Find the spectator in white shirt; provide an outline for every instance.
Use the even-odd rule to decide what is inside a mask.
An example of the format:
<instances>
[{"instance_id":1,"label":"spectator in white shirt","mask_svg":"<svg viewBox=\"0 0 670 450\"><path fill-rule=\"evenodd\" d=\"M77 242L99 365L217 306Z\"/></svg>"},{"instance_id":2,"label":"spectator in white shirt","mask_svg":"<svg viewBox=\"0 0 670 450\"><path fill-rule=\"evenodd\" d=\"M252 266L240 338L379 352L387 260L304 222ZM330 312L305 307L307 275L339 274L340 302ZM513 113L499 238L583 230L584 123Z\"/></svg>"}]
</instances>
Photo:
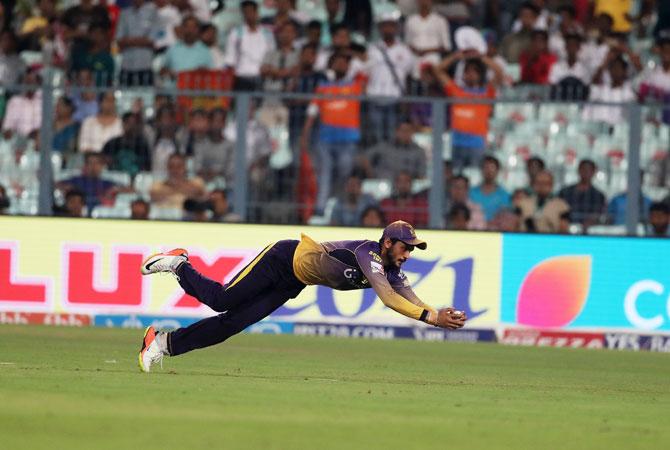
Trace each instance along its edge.
<instances>
[{"instance_id":1,"label":"spectator in white shirt","mask_svg":"<svg viewBox=\"0 0 670 450\"><path fill-rule=\"evenodd\" d=\"M375 44L370 46L368 50L369 63L369 79L367 87L367 94L373 96L382 96L398 98L405 94L407 77L412 69L414 61L414 55L408 47L397 39L399 29L398 16L394 14L387 14L380 17L379 22L379 29L381 40ZM370 120L372 128L372 134L377 142L389 140L392 138L398 122L398 104L394 101L387 102L379 101L369 103Z\"/></svg>"},{"instance_id":2,"label":"spectator in white shirt","mask_svg":"<svg viewBox=\"0 0 670 450\"><path fill-rule=\"evenodd\" d=\"M582 37L577 34L569 34L565 36L565 57L553 64L550 70L549 77L549 83L553 85L568 77L578 78L585 86L589 84L591 80L589 69L579 58L579 54L581 49Z\"/></svg>"},{"instance_id":3,"label":"spectator in white shirt","mask_svg":"<svg viewBox=\"0 0 670 450\"><path fill-rule=\"evenodd\" d=\"M445 18L433 12L432 11L433 4L432 0L417 0L419 12L409 17L405 26L405 42L411 49L418 58L413 71L413 76L416 80L420 78L420 68L423 64L428 63L432 65L436 65L440 63L442 54L447 51L451 50L450 32L448 23Z\"/></svg>"},{"instance_id":4,"label":"spectator in white shirt","mask_svg":"<svg viewBox=\"0 0 670 450\"><path fill-rule=\"evenodd\" d=\"M244 24L231 30L227 39L225 59L226 66L233 68L235 76L234 89L242 91L254 91L261 88L260 70L265 54L274 47L273 37L260 26L257 1L243 0L240 5Z\"/></svg>"},{"instance_id":5,"label":"spectator in white shirt","mask_svg":"<svg viewBox=\"0 0 670 450\"><path fill-rule=\"evenodd\" d=\"M601 13L595 18L591 29L587 30L587 35L589 38L582 46L580 54L580 58L588 67L591 73L594 74L598 68L602 65L605 60L610 49L608 39L612 33L613 19L609 14Z\"/></svg>"},{"instance_id":6,"label":"spectator in white shirt","mask_svg":"<svg viewBox=\"0 0 670 450\"><path fill-rule=\"evenodd\" d=\"M116 29L116 40L122 55L121 70L119 77L120 85L131 86L153 86L153 75L152 64L154 49L154 43L153 38L156 34L157 20L157 12L156 7L153 3L142 0L133 0L130 6L122 9Z\"/></svg>"},{"instance_id":7,"label":"spectator in white shirt","mask_svg":"<svg viewBox=\"0 0 670 450\"><path fill-rule=\"evenodd\" d=\"M610 53L594 78L595 85L592 85L588 101L595 102L630 103L636 100L636 96L632 89L631 85L627 79L628 63L621 57L612 57L613 53ZM584 112L585 119L595 121L600 121L605 122L611 125L616 125L625 122L627 119L626 111L621 107L617 106L608 106L600 105L598 106L588 106ZM612 82L608 84L602 83L602 74L606 69Z\"/></svg>"},{"instance_id":8,"label":"spectator in white shirt","mask_svg":"<svg viewBox=\"0 0 670 450\"><path fill-rule=\"evenodd\" d=\"M157 50L165 49L175 44L176 40L175 28L176 28L182 23L182 16L179 10L171 4L169 0L153 0L157 8L157 22L158 20L155 39L155 46Z\"/></svg>"},{"instance_id":9,"label":"spectator in white shirt","mask_svg":"<svg viewBox=\"0 0 670 450\"><path fill-rule=\"evenodd\" d=\"M566 36L576 34L583 35L583 28L576 19L576 11L573 5L564 5L558 8L558 12L560 19L557 29L550 33L549 46L550 51L556 55L561 60L566 58L565 39Z\"/></svg>"},{"instance_id":10,"label":"spectator in white shirt","mask_svg":"<svg viewBox=\"0 0 670 450\"><path fill-rule=\"evenodd\" d=\"M657 101L667 102L670 97L670 37L664 37L658 39L656 44L659 52L660 61L654 68L642 74L640 86L640 96L643 101L649 97ZM663 119L667 124L670 119L670 113L666 108Z\"/></svg>"},{"instance_id":11,"label":"spectator in white shirt","mask_svg":"<svg viewBox=\"0 0 670 450\"><path fill-rule=\"evenodd\" d=\"M31 132L40 128L42 116L42 102L41 91L37 88L40 84L40 78L34 70L30 70L23 75L23 85L30 86L30 89L15 95L8 102L3 123L3 134L7 140L15 133L24 136L28 136Z\"/></svg>"},{"instance_id":12,"label":"spectator in white shirt","mask_svg":"<svg viewBox=\"0 0 670 450\"><path fill-rule=\"evenodd\" d=\"M99 103L100 103L98 114L87 118L83 123L80 131L78 147L81 152L100 152L105 143L109 140L116 137L121 136L123 132L121 119L117 115L114 93L111 90L100 95Z\"/></svg>"}]
</instances>

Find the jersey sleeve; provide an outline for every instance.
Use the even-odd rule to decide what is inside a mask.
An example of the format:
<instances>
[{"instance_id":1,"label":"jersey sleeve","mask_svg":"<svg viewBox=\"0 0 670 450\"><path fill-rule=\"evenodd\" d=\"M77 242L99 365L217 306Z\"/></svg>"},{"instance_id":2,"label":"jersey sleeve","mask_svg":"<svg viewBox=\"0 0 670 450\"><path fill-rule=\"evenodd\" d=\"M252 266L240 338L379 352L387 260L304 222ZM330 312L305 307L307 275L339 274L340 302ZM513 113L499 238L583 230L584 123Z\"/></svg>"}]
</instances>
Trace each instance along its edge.
<instances>
[{"instance_id":1,"label":"jersey sleeve","mask_svg":"<svg viewBox=\"0 0 670 450\"><path fill-rule=\"evenodd\" d=\"M410 286L406 276L402 271L400 271L396 282L391 284L391 285L395 292L396 292L404 298L412 303L429 311L434 312L438 312L432 307L422 302Z\"/></svg>"},{"instance_id":2,"label":"jersey sleeve","mask_svg":"<svg viewBox=\"0 0 670 450\"><path fill-rule=\"evenodd\" d=\"M430 310L423 307L412 302L398 293L391 285L387 279L380 255L375 251L371 249L369 245L363 244L356 249L355 254L358 263L361 270L379 297L386 306L405 316L418 320L425 320Z\"/></svg>"}]
</instances>

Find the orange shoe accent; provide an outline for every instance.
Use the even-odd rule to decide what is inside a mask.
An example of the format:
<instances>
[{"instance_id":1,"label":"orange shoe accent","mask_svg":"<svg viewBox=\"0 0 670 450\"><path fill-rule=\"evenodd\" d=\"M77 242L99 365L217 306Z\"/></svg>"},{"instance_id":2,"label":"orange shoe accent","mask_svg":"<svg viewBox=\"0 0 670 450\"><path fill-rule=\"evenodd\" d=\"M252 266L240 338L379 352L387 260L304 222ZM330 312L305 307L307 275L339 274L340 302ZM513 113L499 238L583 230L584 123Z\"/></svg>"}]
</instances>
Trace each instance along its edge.
<instances>
[{"instance_id":1,"label":"orange shoe accent","mask_svg":"<svg viewBox=\"0 0 670 450\"><path fill-rule=\"evenodd\" d=\"M150 259L160 255L171 256L184 256L188 259L188 253L186 249L180 248L176 248L165 252L161 252L152 254L143 260L141 267L144 267L146 264Z\"/></svg>"}]
</instances>

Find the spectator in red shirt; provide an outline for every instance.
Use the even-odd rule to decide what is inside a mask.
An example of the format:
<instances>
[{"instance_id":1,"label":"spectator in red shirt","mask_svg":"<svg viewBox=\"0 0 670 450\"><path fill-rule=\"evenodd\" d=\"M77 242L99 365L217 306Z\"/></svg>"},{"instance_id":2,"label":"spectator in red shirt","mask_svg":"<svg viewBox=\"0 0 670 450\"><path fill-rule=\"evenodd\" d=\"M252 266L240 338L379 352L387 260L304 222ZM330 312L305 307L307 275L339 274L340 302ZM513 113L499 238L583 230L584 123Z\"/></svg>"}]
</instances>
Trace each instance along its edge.
<instances>
[{"instance_id":1,"label":"spectator in red shirt","mask_svg":"<svg viewBox=\"0 0 670 450\"><path fill-rule=\"evenodd\" d=\"M549 74L552 66L557 60L556 56L549 51L548 42L548 33L544 30L534 30L532 36L531 44L529 48L521 54L520 60L521 70L521 82L524 83L545 85L543 84L549 84Z\"/></svg>"},{"instance_id":2,"label":"spectator in red shirt","mask_svg":"<svg viewBox=\"0 0 670 450\"><path fill-rule=\"evenodd\" d=\"M395 181L395 194L390 198L383 200L380 205L383 213L388 222L393 222L397 220L403 220L411 223L418 227L426 227L428 224L428 203L425 195L412 195L412 178L409 173L403 171L398 174Z\"/></svg>"}]
</instances>

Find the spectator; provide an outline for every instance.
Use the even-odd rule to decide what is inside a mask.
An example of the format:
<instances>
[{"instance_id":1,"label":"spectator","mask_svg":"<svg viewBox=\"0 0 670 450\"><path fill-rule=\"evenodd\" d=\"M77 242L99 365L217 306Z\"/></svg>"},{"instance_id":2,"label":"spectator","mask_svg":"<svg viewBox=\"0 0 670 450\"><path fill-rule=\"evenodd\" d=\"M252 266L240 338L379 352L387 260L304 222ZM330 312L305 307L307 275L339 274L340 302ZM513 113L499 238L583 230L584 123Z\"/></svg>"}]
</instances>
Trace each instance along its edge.
<instances>
[{"instance_id":1,"label":"spectator","mask_svg":"<svg viewBox=\"0 0 670 450\"><path fill-rule=\"evenodd\" d=\"M77 74L76 86L73 89L72 99L75 109L73 118L76 122L81 123L89 117L97 115L99 110L98 97L94 88L94 81L92 73L89 69L82 69Z\"/></svg>"},{"instance_id":2,"label":"spectator","mask_svg":"<svg viewBox=\"0 0 670 450\"><path fill-rule=\"evenodd\" d=\"M147 141L142 131L141 119L137 113L127 112L122 116L122 126L123 130L122 135L111 139L105 143L102 149L102 154L106 156L108 168L112 170L125 172L133 177L140 171L151 171L151 157Z\"/></svg>"},{"instance_id":3,"label":"spectator","mask_svg":"<svg viewBox=\"0 0 670 450\"><path fill-rule=\"evenodd\" d=\"M468 178L462 175L457 175L450 178L448 196L445 203L446 211L450 211L452 206L456 204L462 204L466 206L470 213L470 218L468 224L468 229L473 230L482 230L486 229L486 220L481 206L473 201L469 197L469 190L470 184Z\"/></svg>"},{"instance_id":4,"label":"spectator","mask_svg":"<svg viewBox=\"0 0 670 450\"><path fill-rule=\"evenodd\" d=\"M412 125L407 122L402 122L397 127L394 140L389 142L383 142L376 145L366 152L363 163L367 177L372 178L395 179L401 171L408 172L413 179L426 178L426 155L424 149L413 142L412 138L413 130Z\"/></svg>"},{"instance_id":5,"label":"spectator","mask_svg":"<svg viewBox=\"0 0 670 450\"><path fill-rule=\"evenodd\" d=\"M103 92L99 97L99 111L95 116L87 118L82 124L80 133L78 146L80 152L100 152L107 141L122 134L123 130L121 121L117 115L114 93L111 91Z\"/></svg>"},{"instance_id":6,"label":"spectator","mask_svg":"<svg viewBox=\"0 0 670 450\"><path fill-rule=\"evenodd\" d=\"M519 9L518 18L521 25L521 29L505 36L501 43L500 52L503 57L508 63L515 64L520 62L521 54L531 46L532 36L536 21L539 16L540 12L536 6L530 2L524 2Z\"/></svg>"},{"instance_id":7,"label":"spectator","mask_svg":"<svg viewBox=\"0 0 670 450\"><path fill-rule=\"evenodd\" d=\"M184 200L182 209L184 213L183 218L184 221L199 222L208 222L210 219L210 210L208 202L187 198L189 199Z\"/></svg>"},{"instance_id":8,"label":"spectator","mask_svg":"<svg viewBox=\"0 0 670 450\"><path fill-rule=\"evenodd\" d=\"M594 15L605 14L609 15L612 19L612 30L618 33L626 33L630 32L632 27L630 14L631 8L632 0L613 1L609 0L594 0Z\"/></svg>"},{"instance_id":9,"label":"spectator","mask_svg":"<svg viewBox=\"0 0 670 450\"><path fill-rule=\"evenodd\" d=\"M485 156L481 165L482 181L481 185L470 190L470 197L474 203L481 205L487 222L492 220L499 210L509 206L511 202L510 194L498 184L497 180L500 169L500 163L498 159L492 156Z\"/></svg>"},{"instance_id":10,"label":"spectator","mask_svg":"<svg viewBox=\"0 0 670 450\"><path fill-rule=\"evenodd\" d=\"M598 222L606 207L606 200L604 194L593 186L592 181L597 169L595 162L589 159L582 159L578 165L579 182L571 186L563 188L559 193L559 197L566 201L570 208L571 215L574 220L587 226Z\"/></svg>"},{"instance_id":11,"label":"spectator","mask_svg":"<svg viewBox=\"0 0 670 450\"><path fill-rule=\"evenodd\" d=\"M446 219L446 229L450 230L454 230L465 231L469 229L468 227L471 219L470 209L463 203L455 203L450 207L449 212Z\"/></svg>"},{"instance_id":12,"label":"spectator","mask_svg":"<svg viewBox=\"0 0 670 450\"><path fill-rule=\"evenodd\" d=\"M449 25L445 18L432 11L433 7L433 0L418 0L418 13L408 17L405 26L405 42L417 57L413 72L413 77L419 80L422 65L426 64L437 65L440 61L443 53L448 52L452 48L451 43Z\"/></svg>"},{"instance_id":13,"label":"spectator","mask_svg":"<svg viewBox=\"0 0 670 450\"><path fill-rule=\"evenodd\" d=\"M172 77L177 77L180 72L190 71L200 69L211 69L213 65L210 49L199 39L200 31L200 26L198 20L192 16L187 16L182 20L181 29L181 39L173 45L169 47L165 54L165 64L161 72L162 75L168 75Z\"/></svg>"},{"instance_id":14,"label":"spectator","mask_svg":"<svg viewBox=\"0 0 670 450\"><path fill-rule=\"evenodd\" d=\"M81 175L70 178L58 183L59 188L68 192L73 189L82 193L84 197L84 202L88 209L89 215L97 205L104 204L106 205L113 204L115 194L122 189L113 182L101 178L104 167L104 157L96 153L86 153Z\"/></svg>"},{"instance_id":15,"label":"spectator","mask_svg":"<svg viewBox=\"0 0 670 450\"><path fill-rule=\"evenodd\" d=\"M559 221L558 234L571 234L570 228L572 221L573 223L571 212L567 211L560 215Z\"/></svg>"},{"instance_id":16,"label":"spectator","mask_svg":"<svg viewBox=\"0 0 670 450\"><path fill-rule=\"evenodd\" d=\"M56 211L56 215L61 217L80 218L85 216L84 209L86 205L84 193L77 189L71 189L65 195L64 206Z\"/></svg>"},{"instance_id":17,"label":"spectator","mask_svg":"<svg viewBox=\"0 0 670 450\"><path fill-rule=\"evenodd\" d=\"M19 80L26 70L26 66L22 59L18 53L18 44L16 35L10 30L3 30L0 34L0 86L5 89L13 87L18 84Z\"/></svg>"},{"instance_id":18,"label":"spectator","mask_svg":"<svg viewBox=\"0 0 670 450\"><path fill-rule=\"evenodd\" d=\"M5 215L10 206L10 200L8 196L6 188L1 184L0 185L0 215Z\"/></svg>"},{"instance_id":19,"label":"spectator","mask_svg":"<svg viewBox=\"0 0 670 450\"><path fill-rule=\"evenodd\" d=\"M552 65L549 74L548 80L551 85L556 85L568 78L578 80L582 85L581 89L585 91L591 80L590 71L586 64L579 58L582 42L582 37L577 34L569 34L565 36L565 57L560 59Z\"/></svg>"},{"instance_id":20,"label":"spectator","mask_svg":"<svg viewBox=\"0 0 670 450\"><path fill-rule=\"evenodd\" d=\"M321 45L322 22L316 20L311 20L307 25L305 31L305 37L299 40L299 45L301 49L306 45L313 45L317 50Z\"/></svg>"},{"instance_id":21,"label":"spectator","mask_svg":"<svg viewBox=\"0 0 670 450\"><path fill-rule=\"evenodd\" d=\"M142 199L135 199L131 204L131 220L148 220L150 213L150 203Z\"/></svg>"},{"instance_id":22,"label":"spectator","mask_svg":"<svg viewBox=\"0 0 670 450\"><path fill-rule=\"evenodd\" d=\"M107 27L95 23L89 30L89 44L87 49L76 53L72 59L71 70L76 73L82 69L86 69L90 70L95 81L96 86L109 86L113 83L114 67L114 62L110 50L110 40Z\"/></svg>"},{"instance_id":23,"label":"spectator","mask_svg":"<svg viewBox=\"0 0 670 450\"><path fill-rule=\"evenodd\" d=\"M333 28L343 23L345 10L345 6L341 0L325 0L326 20L322 23L321 36L321 40L320 44L325 47L332 45L332 38Z\"/></svg>"},{"instance_id":24,"label":"spectator","mask_svg":"<svg viewBox=\"0 0 670 450\"><path fill-rule=\"evenodd\" d=\"M428 226L428 203L425 195L412 195L412 178L408 172L400 172L395 179L394 193L392 197L385 199L381 202L380 207L389 222L393 222L397 220L403 220L413 224L417 228Z\"/></svg>"},{"instance_id":25,"label":"spectator","mask_svg":"<svg viewBox=\"0 0 670 450\"><path fill-rule=\"evenodd\" d=\"M212 18L212 10L210 4L208 0L188 0L189 7L193 15L197 18L200 23L206 24L211 22Z\"/></svg>"},{"instance_id":26,"label":"spectator","mask_svg":"<svg viewBox=\"0 0 670 450\"><path fill-rule=\"evenodd\" d=\"M111 22L106 8L102 5L94 5L92 0L80 0L79 4L66 10L63 16L63 21L65 25L65 37L70 49L70 71L72 71L72 64L76 61L81 61L84 55L89 51L92 44L92 37L91 32L94 27L98 27L105 31L101 34L109 36L111 26Z\"/></svg>"},{"instance_id":27,"label":"spectator","mask_svg":"<svg viewBox=\"0 0 670 450\"><path fill-rule=\"evenodd\" d=\"M537 8L538 14L537 18L533 26L534 29L548 30L553 23L553 19L552 14L546 7L546 0L531 0L528 2ZM514 21L512 28L512 32L517 32L523 28L522 24L519 18Z\"/></svg>"},{"instance_id":28,"label":"spectator","mask_svg":"<svg viewBox=\"0 0 670 450\"><path fill-rule=\"evenodd\" d=\"M541 172L545 170L546 167L543 159L539 157L535 156L531 156L526 162L526 171L528 179L528 187L526 190L527 194L532 192L532 187L534 183L536 175Z\"/></svg>"},{"instance_id":29,"label":"spectator","mask_svg":"<svg viewBox=\"0 0 670 450\"><path fill-rule=\"evenodd\" d=\"M550 34L549 43L549 48L552 53L556 55L559 61L567 59L566 39L567 41L568 36L583 36L584 31L583 28L576 18L576 10L574 6L569 4L564 4L558 8L559 21L558 28Z\"/></svg>"},{"instance_id":30,"label":"spectator","mask_svg":"<svg viewBox=\"0 0 670 450\"><path fill-rule=\"evenodd\" d=\"M452 150L452 163L457 172L468 166L479 166L486 150L486 140L488 132L488 122L493 107L489 104L454 104L451 108ZM462 51L457 51L445 59L438 67L434 68L435 76L442 85L446 94L451 97L478 100L495 98L496 92L494 84L500 84L504 77L502 70L493 60L486 56L466 60L463 75L464 86L458 86L447 72L453 62L466 58L466 53ZM492 69L496 75L495 83L486 83L486 71L487 67Z\"/></svg>"},{"instance_id":31,"label":"spectator","mask_svg":"<svg viewBox=\"0 0 670 450\"><path fill-rule=\"evenodd\" d=\"M230 211L227 193L224 189L217 189L209 193L209 201L212 213L209 221L224 223L241 222L241 217L233 212Z\"/></svg>"},{"instance_id":32,"label":"spectator","mask_svg":"<svg viewBox=\"0 0 670 450\"><path fill-rule=\"evenodd\" d=\"M604 63L610 49L611 42L609 39L611 35L613 22L612 17L607 14L599 14L594 19L590 28L587 32L588 40L582 46L580 53L580 58L587 66L593 76L599 67Z\"/></svg>"},{"instance_id":33,"label":"spectator","mask_svg":"<svg viewBox=\"0 0 670 450\"><path fill-rule=\"evenodd\" d=\"M273 38L259 25L258 5L256 1L244 0L240 3L244 24L234 28L230 32L226 44L226 65L234 70L235 78L233 89L243 91L255 91L261 89L261 66L266 53L273 48Z\"/></svg>"},{"instance_id":34,"label":"spectator","mask_svg":"<svg viewBox=\"0 0 670 450\"><path fill-rule=\"evenodd\" d=\"M670 208L666 203L660 202L655 202L650 205L649 212L649 223L646 228L646 235L653 237L670 237Z\"/></svg>"},{"instance_id":35,"label":"spectator","mask_svg":"<svg viewBox=\"0 0 670 450\"><path fill-rule=\"evenodd\" d=\"M264 91L269 92L284 92L287 88L289 79L299 70L299 53L295 46L295 39L297 35L297 25L291 21L283 23L276 28L276 34L277 48L269 51L265 54L259 73L264 77ZM283 100L271 97L264 100L263 106L259 112L262 121L269 126L288 124L288 111L283 105Z\"/></svg>"},{"instance_id":36,"label":"spectator","mask_svg":"<svg viewBox=\"0 0 670 450\"><path fill-rule=\"evenodd\" d=\"M385 227L388 223L381 209L377 206L371 206L366 208L361 215L360 222L363 227L376 228L381 228Z\"/></svg>"},{"instance_id":37,"label":"spectator","mask_svg":"<svg viewBox=\"0 0 670 450\"><path fill-rule=\"evenodd\" d=\"M275 15L268 18L264 18L262 22L265 24L270 24L275 32L283 25L290 22L295 23L297 27L296 31L299 32L302 28L310 20L310 16L308 13L296 10L296 0L275 0ZM320 25L319 23L319 33L320 31Z\"/></svg>"},{"instance_id":38,"label":"spectator","mask_svg":"<svg viewBox=\"0 0 670 450\"><path fill-rule=\"evenodd\" d=\"M121 70L119 74L119 83L124 86L153 86L153 70L152 66L154 50L154 38L157 34L159 19L155 3L144 0L132 0L131 6L122 9L116 29L116 40L121 53Z\"/></svg>"},{"instance_id":39,"label":"spectator","mask_svg":"<svg viewBox=\"0 0 670 450\"><path fill-rule=\"evenodd\" d=\"M335 168L340 179L348 176L352 172L355 154L360 137L360 104L359 100L325 99L312 100L308 109L308 116L304 126L300 144L302 150L306 152L309 146L312 129L316 121L316 116L320 115L321 121L319 139L319 146L320 168L317 210L322 212L330 193ZM345 79L349 69L350 56L343 53L336 53L331 58L329 66L334 74L334 79L328 82L320 83L316 90L316 94L339 95L360 95L364 89L364 83L359 79L351 80Z\"/></svg>"},{"instance_id":40,"label":"spectator","mask_svg":"<svg viewBox=\"0 0 670 450\"><path fill-rule=\"evenodd\" d=\"M210 49L212 64L212 69L219 70L225 68L225 54L218 45L217 38L217 29L213 24L210 23L202 25L200 33L200 40Z\"/></svg>"},{"instance_id":41,"label":"spectator","mask_svg":"<svg viewBox=\"0 0 670 450\"><path fill-rule=\"evenodd\" d=\"M628 192L623 192L611 198L607 210L609 218L612 224L617 225L623 225L626 223L627 199ZM638 207L639 221L643 222L647 220L652 201L640 191L640 197L638 201ZM640 178L640 184L643 185L643 179L644 175L641 171Z\"/></svg>"},{"instance_id":42,"label":"spectator","mask_svg":"<svg viewBox=\"0 0 670 450\"><path fill-rule=\"evenodd\" d=\"M297 93L304 94L310 94L314 92L319 84L327 82L326 76L321 72L315 70L315 65L317 57L317 48L313 43L308 43L302 47L300 52L298 72L288 83L287 90ZM307 114L308 101L300 99L291 99L286 102L289 106L289 136L291 148L295 148L298 142ZM309 138L309 142L313 144L316 138L316 129Z\"/></svg>"},{"instance_id":43,"label":"spectator","mask_svg":"<svg viewBox=\"0 0 670 450\"><path fill-rule=\"evenodd\" d=\"M370 207L376 205L375 199L368 194L363 194L361 190L362 180L357 175L352 175L347 178L344 187L344 194L338 198L332 213L331 224L341 226L361 226L360 220L363 212Z\"/></svg>"},{"instance_id":44,"label":"spectator","mask_svg":"<svg viewBox=\"0 0 670 450\"><path fill-rule=\"evenodd\" d=\"M521 67L521 82L524 83L544 85L549 83L549 74L552 66L556 61L556 56L549 51L548 44L548 33L544 30L534 30L531 35L531 44L526 50L522 52L519 59Z\"/></svg>"},{"instance_id":45,"label":"spectator","mask_svg":"<svg viewBox=\"0 0 670 450\"><path fill-rule=\"evenodd\" d=\"M384 14L379 20L379 29L381 40L369 48L369 81L367 87L367 95L391 97L395 100L379 102L371 101L368 106L370 111L370 125L376 142L390 140L392 131L396 129L398 121L398 109L404 105L397 105L397 100L405 94L406 80L413 67L414 61L414 56L410 49L397 38L399 27L397 14Z\"/></svg>"},{"instance_id":46,"label":"spectator","mask_svg":"<svg viewBox=\"0 0 670 450\"><path fill-rule=\"evenodd\" d=\"M608 57L596 74L594 78L595 85L591 87L589 98L589 102L599 102L628 103L636 100L636 96L629 81L627 79L628 64L623 58L619 57L612 59L609 53ZM591 105L584 108L584 116L585 120L600 121L613 125L616 125L625 121L627 117L627 111L618 106L593 106ZM606 68L611 79L611 85L602 84L601 75Z\"/></svg>"},{"instance_id":47,"label":"spectator","mask_svg":"<svg viewBox=\"0 0 670 450\"><path fill-rule=\"evenodd\" d=\"M498 211L494 217L489 223L488 230L502 232L517 232L521 231L521 213L520 209L515 207L516 208L504 208Z\"/></svg>"},{"instance_id":48,"label":"spectator","mask_svg":"<svg viewBox=\"0 0 670 450\"><path fill-rule=\"evenodd\" d=\"M561 214L569 211L569 205L563 200L557 197L553 196L553 175L549 172L545 170L540 172L536 175L532 186L533 190L533 194L528 198L520 201L519 206L522 213L522 231L546 233L555 233L559 231L559 225Z\"/></svg>"},{"instance_id":49,"label":"spectator","mask_svg":"<svg viewBox=\"0 0 670 450\"><path fill-rule=\"evenodd\" d=\"M208 124L208 128L205 132L205 138L193 144L193 159L195 171L203 180L208 181L220 176L225 178L228 181L232 182L234 170L234 153L233 142L226 140L223 131L226 125L226 111L222 109L215 109L209 112Z\"/></svg>"},{"instance_id":50,"label":"spectator","mask_svg":"<svg viewBox=\"0 0 670 450\"><path fill-rule=\"evenodd\" d=\"M352 57L351 45L352 45L350 30L345 25L341 24L336 24L331 27L332 42L330 46L321 48L318 52L316 63L316 69L320 71L326 71L329 67L329 59L336 53L342 53ZM350 64L350 68L347 75L352 75L352 64Z\"/></svg>"},{"instance_id":51,"label":"spectator","mask_svg":"<svg viewBox=\"0 0 670 450\"><path fill-rule=\"evenodd\" d=\"M513 191L512 196L512 203L513 207L518 209L519 208L521 203L526 199L530 198L529 191L529 190L521 188L518 188Z\"/></svg>"},{"instance_id":52,"label":"spectator","mask_svg":"<svg viewBox=\"0 0 670 450\"><path fill-rule=\"evenodd\" d=\"M37 3L37 8L32 15L26 18L20 28L19 37L22 44L21 46L24 50L39 51L43 49L43 44L46 40L50 30L50 23L55 22L58 14L55 0L39 0Z\"/></svg>"},{"instance_id":53,"label":"spectator","mask_svg":"<svg viewBox=\"0 0 670 450\"><path fill-rule=\"evenodd\" d=\"M203 181L199 178L188 178L186 172L186 160L184 156L179 154L172 154L168 160L167 167L168 177L163 181L157 181L151 186L150 193L151 199L156 207L178 208L182 208L186 199L203 200L205 193Z\"/></svg>"},{"instance_id":54,"label":"spectator","mask_svg":"<svg viewBox=\"0 0 670 450\"><path fill-rule=\"evenodd\" d=\"M658 39L664 31L670 29L670 3L659 0L652 1L655 5L657 20L653 33L656 38ZM654 6L653 4L649 6Z\"/></svg>"},{"instance_id":55,"label":"spectator","mask_svg":"<svg viewBox=\"0 0 670 450\"><path fill-rule=\"evenodd\" d=\"M155 46L157 50L162 51L174 45L177 41L175 30L182 23L182 17L180 11L170 3L170 0L153 0L157 8Z\"/></svg>"},{"instance_id":56,"label":"spectator","mask_svg":"<svg viewBox=\"0 0 670 450\"><path fill-rule=\"evenodd\" d=\"M73 119L74 109L74 104L68 97L60 97L56 104L55 111L53 143L52 146L53 150L68 155L76 154L77 148L77 140L79 132L79 124Z\"/></svg>"},{"instance_id":57,"label":"spectator","mask_svg":"<svg viewBox=\"0 0 670 450\"><path fill-rule=\"evenodd\" d=\"M670 36L663 36L656 41L660 62L655 67L644 72L641 77L640 90L640 98L643 102L649 98L667 103L670 98ZM670 124L670 111L666 108L663 113L663 121Z\"/></svg>"},{"instance_id":58,"label":"spectator","mask_svg":"<svg viewBox=\"0 0 670 450\"><path fill-rule=\"evenodd\" d=\"M154 176L161 177L165 177L167 173L167 163L170 156L176 153L182 153L183 149L177 137L178 131L178 125L176 121L176 113L173 106L169 105L164 105L157 110L155 122L155 129L156 135L150 139L152 149L152 169Z\"/></svg>"},{"instance_id":59,"label":"spectator","mask_svg":"<svg viewBox=\"0 0 670 450\"><path fill-rule=\"evenodd\" d=\"M22 82L28 89L23 92L12 96L7 104L2 128L5 138L8 139L15 134L23 136L27 136L32 132L39 129L41 125L42 113L42 94L39 88L41 81L35 70L30 70L24 74Z\"/></svg>"}]
</instances>

